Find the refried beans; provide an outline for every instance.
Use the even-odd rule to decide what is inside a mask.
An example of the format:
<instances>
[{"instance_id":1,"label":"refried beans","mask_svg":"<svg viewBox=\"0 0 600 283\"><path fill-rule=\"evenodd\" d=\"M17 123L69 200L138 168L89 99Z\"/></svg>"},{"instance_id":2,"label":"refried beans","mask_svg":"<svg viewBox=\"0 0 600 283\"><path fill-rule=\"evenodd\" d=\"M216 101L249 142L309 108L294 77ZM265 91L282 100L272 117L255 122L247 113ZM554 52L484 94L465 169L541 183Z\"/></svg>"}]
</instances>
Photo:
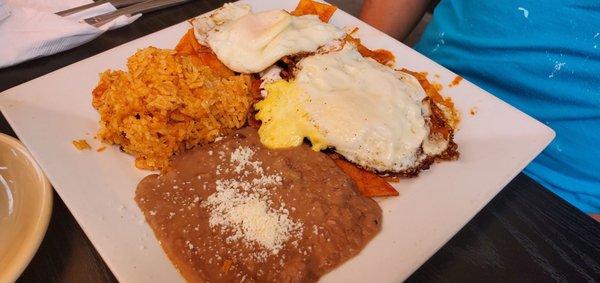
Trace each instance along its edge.
<instances>
[{"instance_id":1,"label":"refried beans","mask_svg":"<svg viewBox=\"0 0 600 283\"><path fill-rule=\"evenodd\" d=\"M171 169L160 175L154 174L143 179L138 186L135 198L165 252L187 281L194 282L314 282L326 273L360 252L363 248L381 229L382 219L381 209L375 201L360 195L353 181L340 170L329 157L322 153L313 151L306 145L286 150L270 150L261 145L256 129L244 128L219 141L190 150L174 158Z\"/></svg>"}]
</instances>

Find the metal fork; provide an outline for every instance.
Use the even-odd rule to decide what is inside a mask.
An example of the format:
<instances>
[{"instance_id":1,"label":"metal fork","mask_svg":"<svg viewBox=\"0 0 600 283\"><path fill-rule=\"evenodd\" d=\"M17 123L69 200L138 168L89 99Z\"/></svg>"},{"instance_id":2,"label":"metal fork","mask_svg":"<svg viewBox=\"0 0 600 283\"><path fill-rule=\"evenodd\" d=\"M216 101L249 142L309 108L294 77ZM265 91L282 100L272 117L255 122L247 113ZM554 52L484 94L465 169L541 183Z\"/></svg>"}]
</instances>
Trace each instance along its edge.
<instances>
[{"instance_id":1,"label":"metal fork","mask_svg":"<svg viewBox=\"0 0 600 283\"><path fill-rule=\"evenodd\" d=\"M115 11L100 15L84 19L85 22L95 27L99 27L105 24L122 15L133 15L133 14L150 12L164 8L169 7L191 1L192 0L150 0L119 9Z\"/></svg>"},{"instance_id":2,"label":"metal fork","mask_svg":"<svg viewBox=\"0 0 600 283\"><path fill-rule=\"evenodd\" d=\"M116 9L121 8L142 2L146 1L148 0L100 0L95 2L83 5L65 10L55 13L56 15L63 16L67 16L87 9L101 5L107 3L111 3Z\"/></svg>"}]
</instances>

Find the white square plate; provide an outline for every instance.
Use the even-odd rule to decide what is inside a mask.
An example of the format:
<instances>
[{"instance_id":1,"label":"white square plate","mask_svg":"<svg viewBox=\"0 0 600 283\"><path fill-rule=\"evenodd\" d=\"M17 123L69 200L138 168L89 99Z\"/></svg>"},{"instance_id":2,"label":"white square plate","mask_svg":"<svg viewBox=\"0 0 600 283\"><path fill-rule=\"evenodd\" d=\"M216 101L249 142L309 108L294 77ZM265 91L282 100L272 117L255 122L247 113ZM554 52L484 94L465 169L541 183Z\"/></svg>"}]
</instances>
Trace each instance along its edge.
<instances>
[{"instance_id":1,"label":"white square plate","mask_svg":"<svg viewBox=\"0 0 600 283\"><path fill-rule=\"evenodd\" d=\"M172 49L190 26L186 21L107 51L8 90L0 94L0 108L15 131L42 167L56 190L117 278L124 282L177 282L183 280L165 255L134 201L136 183L151 172L135 169L132 156L122 153L115 145L100 153L93 150L79 151L71 145L71 140L85 138L97 149L100 145L93 137L98 128L99 114L91 107L91 92L98 81L98 74L107 69L124 69L127 58L135 53L137 49L153 46ZM400 193L399 197L380 200L384 215L383 230L360 254L322 278L322 282L397 282L406 278L440 248L545 147L555 137L552 130L467 81L463 81L456 87L444 89L441 94L452 97L463 117L456 138L461 156L458 161L439 163L416 178L401 181L396 186ZM360 37L367 47L388 49L396 55L401 67L440 75L434 80L447 85L456 75L426 58L415 51L342 11L337 11L331 21L336 27L355 26L360 28ZM292 10L298 0L275 1L249 0L254 11L278 8ZM471 109L476 109L476 115L468 114Z\"/></svg>"}]
</instances>

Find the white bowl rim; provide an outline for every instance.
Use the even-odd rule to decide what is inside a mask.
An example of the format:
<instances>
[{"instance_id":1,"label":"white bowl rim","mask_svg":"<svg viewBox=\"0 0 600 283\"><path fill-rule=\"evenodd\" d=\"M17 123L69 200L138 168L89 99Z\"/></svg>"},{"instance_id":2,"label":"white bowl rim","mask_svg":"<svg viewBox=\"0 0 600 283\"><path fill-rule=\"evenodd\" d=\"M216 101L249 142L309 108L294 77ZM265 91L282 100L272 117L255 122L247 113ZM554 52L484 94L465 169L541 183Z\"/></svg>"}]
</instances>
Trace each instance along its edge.
<instances>
[{"instance_id":1,"label":"white bowl rim","mask_svg":"<svg viewBox=\"0 0 600 283\"><path fill-rule=\"evenodd\" d=\"M45 235L52 214L53 196L52 187L42 170L26 148L20 141L13 137L0 132L0 143L4 143L8 145L12 148L20 152L29 159L30 163L35 171L35 174L43 181L39 193L45 196L41 203L40 207L35 219L36 224L33 230L23 238L23 242L18 254L10 261L9 265L4 267L4 271L0 276L0 282L15 282L28 265L36 253Z\"/></svg>"}]
</instances>

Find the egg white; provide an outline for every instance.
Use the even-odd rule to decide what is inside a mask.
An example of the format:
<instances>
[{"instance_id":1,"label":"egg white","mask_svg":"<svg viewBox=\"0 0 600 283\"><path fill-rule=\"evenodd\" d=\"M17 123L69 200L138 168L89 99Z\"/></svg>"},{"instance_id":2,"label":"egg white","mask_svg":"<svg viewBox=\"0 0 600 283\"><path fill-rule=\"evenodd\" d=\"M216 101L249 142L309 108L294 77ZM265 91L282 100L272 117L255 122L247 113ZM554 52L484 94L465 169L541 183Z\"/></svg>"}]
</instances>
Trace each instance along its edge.
<instances>
[{"instance_id":1,"label":"egg white","mask_svg":"<svg viewBox=\"0 0 600 283\"><path fill-rule=\"evenodd\" d=\"M209 16L197 18L193 22L199 42L209 46L217 56L228 68L241 73L257 73L266 69L285 56L305 52L312 52L331 41L344 36L344 31L330 24L322 22L316 15L294 16L283 10L272 10L253 14L244 4L228 4Z\"/></svg>"}]
</instances>

